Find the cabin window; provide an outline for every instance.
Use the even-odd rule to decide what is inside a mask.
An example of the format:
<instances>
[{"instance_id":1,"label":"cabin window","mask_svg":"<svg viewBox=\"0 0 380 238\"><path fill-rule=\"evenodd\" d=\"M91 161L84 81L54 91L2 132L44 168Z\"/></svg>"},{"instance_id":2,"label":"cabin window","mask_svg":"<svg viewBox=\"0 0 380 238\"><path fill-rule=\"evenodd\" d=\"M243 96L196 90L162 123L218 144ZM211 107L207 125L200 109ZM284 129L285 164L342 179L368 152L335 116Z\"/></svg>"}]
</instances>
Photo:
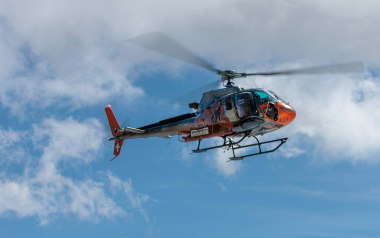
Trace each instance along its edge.
<instances>
[{"instance_id":1,"label":"cabin window","mask_svg":"<svg viewBox=\"0 0 380 238\"><path fill-rule=\"evenodd\" d=\"M229 95L224 101L224 106L226 111L231 110L233 107L233 102L231 97Z\"/></svg>"},{"instance_id":2,"label":"cabin window","mask_svg":"<svg viewBox=\"0 0 380 238\"><path fill-rule=\"evenodd\" d=\"M241 94L237 94L235 98L237 113L239 118L242 118L250 116L258 116L259 114L255 105L255 102L251 93L239 93Z\"/></svg>"}]
</instances>

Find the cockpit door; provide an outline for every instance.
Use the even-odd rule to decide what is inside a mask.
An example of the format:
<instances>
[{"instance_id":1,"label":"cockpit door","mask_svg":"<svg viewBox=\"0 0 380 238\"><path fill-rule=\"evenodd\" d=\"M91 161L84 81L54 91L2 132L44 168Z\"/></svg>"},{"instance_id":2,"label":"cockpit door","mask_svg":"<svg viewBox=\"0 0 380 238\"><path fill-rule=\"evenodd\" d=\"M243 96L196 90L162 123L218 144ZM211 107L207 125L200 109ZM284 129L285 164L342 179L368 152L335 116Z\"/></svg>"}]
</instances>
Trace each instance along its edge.
<instances>
[{"instance_id":1,"label":"cockpit door","mask_svg":"<svg viewBox=\"0 0 380 238\"><path fill-rule=\"evenodd\" d=\"M238 116L237 118L236 110L235 106L234 97L230 96L227 96L223 102L223 104L225 112L225 116L228 117L229 121L232 122L238 121Z\"/></svg>"},{"instance_id":2,"label":"cockpit door","mask_svg":"<svg viewBox=\"0 0 380 238\"><path fill-rule=\"evenodd\" d=\"M257 109L256 104L253 97L251 93L247 92L243 92L245 93L240 93L235 95L235 103L238 117L241 119L246 117L255 116L259 116L259 113Z\"/></svg>"}]
</instances>

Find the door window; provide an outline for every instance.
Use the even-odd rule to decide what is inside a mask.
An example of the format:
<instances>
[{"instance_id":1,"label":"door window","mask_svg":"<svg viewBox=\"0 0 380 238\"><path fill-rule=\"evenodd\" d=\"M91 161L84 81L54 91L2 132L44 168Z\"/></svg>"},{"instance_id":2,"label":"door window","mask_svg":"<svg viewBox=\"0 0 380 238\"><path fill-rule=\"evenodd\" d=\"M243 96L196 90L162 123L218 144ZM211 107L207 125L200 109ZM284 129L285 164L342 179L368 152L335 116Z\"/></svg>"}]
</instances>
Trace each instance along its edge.
<instances>
[{"instance_id":1,"label":"door window","mask_svg":"<svg viewBox=\"0 0 380 238\"><path fill-rule=\"evenodd\" d=\"M251 93L239 93L241 94L237 94L235 98L237 113L239 118L242 118L250 116L258 116L258 112L253 98Z\"/></svg>"}]
</instances>

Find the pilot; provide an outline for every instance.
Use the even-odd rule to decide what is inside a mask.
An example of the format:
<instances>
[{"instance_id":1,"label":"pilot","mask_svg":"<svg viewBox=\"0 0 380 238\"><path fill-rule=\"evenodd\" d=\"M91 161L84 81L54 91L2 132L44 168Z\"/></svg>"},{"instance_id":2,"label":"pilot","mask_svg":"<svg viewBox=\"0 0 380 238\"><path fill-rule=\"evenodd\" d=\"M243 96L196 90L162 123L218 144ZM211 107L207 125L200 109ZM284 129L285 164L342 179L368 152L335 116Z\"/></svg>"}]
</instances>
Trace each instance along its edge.
<instances>
[{"instance_id":1,"label":"pilot","mask_svg":"<svg viewBox=\"0 0 380 238\"><path fill-rule=\"evenodd\" d=\"M265 114L271 119L275 121L279 120L278 119L278 110L275 105L274 103L267 103L269 104L267 108L266 106Z\"/></svg>"},{"instance_id":2,"label":"pilot","mask_svg":"<svg viewBox=\"0 0 380 238\"><path fill-rule=\"evenodd\" d=\"M249 104L249 102L246 98L244 101L244 117L252 115L251 110Z\"/></svg>"}]
</instances>

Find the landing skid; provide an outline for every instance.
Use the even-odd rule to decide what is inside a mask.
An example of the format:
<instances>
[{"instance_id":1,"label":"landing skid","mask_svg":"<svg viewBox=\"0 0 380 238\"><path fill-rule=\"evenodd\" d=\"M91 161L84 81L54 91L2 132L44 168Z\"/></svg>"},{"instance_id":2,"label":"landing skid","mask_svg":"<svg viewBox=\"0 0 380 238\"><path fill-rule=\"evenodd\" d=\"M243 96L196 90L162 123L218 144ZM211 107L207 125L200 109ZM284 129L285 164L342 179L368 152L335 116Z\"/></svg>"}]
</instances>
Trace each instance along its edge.
<instances>
[{"instance_id":1,"label":"landing skid","mask_svg":"<svg viewBox=\"0 0 380 238\"><path fill-rule=\"evenodd\" d=\"M193 153L200 153L205 152L209 150L220 148L224 148L228 150L232 150L233 155L234 156L229 158L230 162L232 160L241 160L247 157L251 157L263 154L270 153L275 151L282 146L286 142L288 138L284 138L273 140L261 142L258 140L256 136L251 136L256 139L257 143L250 144L246 145L240 145L241 142L248 137L249 133L246 133L242 138L237 141L233 141L232 139L228 138L228 142L226 137L223 137L224 141L222 145L214 146L212 147L200 148L201 140L198 141L198 145L197 149L193 150L192 149ZM236 156L235 151L241 149L250 147L254 147L258 145L259 151L260 152L245 155L241 156ZM261 147L261 145L273 143L275 143L277 142L279 143L274 149L263 151Z\"/></svg>"}]
</instances>

